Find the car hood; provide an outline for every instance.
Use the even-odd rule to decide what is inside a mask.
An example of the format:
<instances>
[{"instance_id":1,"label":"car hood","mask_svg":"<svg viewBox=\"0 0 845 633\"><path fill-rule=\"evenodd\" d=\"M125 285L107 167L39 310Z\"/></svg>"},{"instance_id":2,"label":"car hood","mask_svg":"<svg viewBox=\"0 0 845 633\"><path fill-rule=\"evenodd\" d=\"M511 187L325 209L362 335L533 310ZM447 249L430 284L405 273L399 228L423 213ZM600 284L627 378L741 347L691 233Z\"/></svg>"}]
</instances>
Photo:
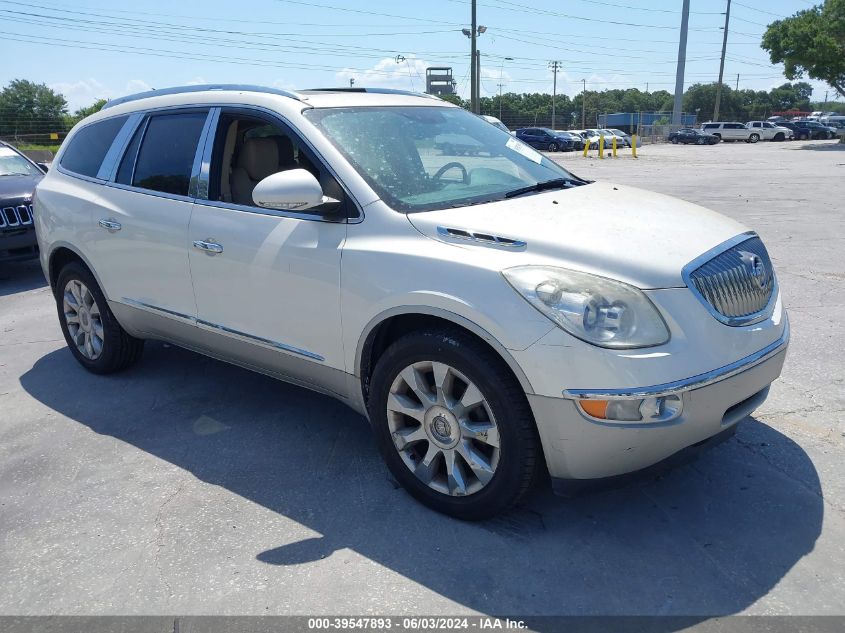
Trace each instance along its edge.
<instances>
[{"instance_id":1,"label":"car hood","mask_svg":"<svg viewBox=\"0 0 845 633\"><path fill-rule=\"evenodd\" d=\"M685 265L705 252L748 229L740 223L707 209L675 198L630 187L605 183L592 183L570 189L523 195L512 199L465 207L407 214L411 224L427 237L465 248L482 248L496 252L496 264L505 267L529 264L546 264L584 271L620 280L644 289L684 287L681 271ZM526 242L525 246L498 246L443 234L446 228Z\"/></svg>"},{"instance_id":2,"label":"car hood","mask_svg":"<svg viewBox=\"0 0 845 633\"><path fill-rule=\"evenodd\" d=\"M38 182L41 180L42 176L30 176L0 176L0 202L9 199L31 196Z\"/></svg>"}]
</instances>

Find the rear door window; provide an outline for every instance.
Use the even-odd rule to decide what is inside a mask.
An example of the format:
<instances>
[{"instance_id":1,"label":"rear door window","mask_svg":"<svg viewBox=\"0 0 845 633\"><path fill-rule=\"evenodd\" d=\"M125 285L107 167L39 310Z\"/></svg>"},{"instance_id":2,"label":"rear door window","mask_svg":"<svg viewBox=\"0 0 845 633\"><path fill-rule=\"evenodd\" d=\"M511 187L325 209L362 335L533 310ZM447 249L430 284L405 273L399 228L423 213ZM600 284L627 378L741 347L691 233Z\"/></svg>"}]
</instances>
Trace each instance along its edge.
<instances>
[{"instance_id":1,"label":"rear door window","mask_svg":"<svg viewBox=\"0 0 845 633\"><path fill-rule=\"evenodd\" d=\"M143 133L143 138L138 146L135 139L131 142L118 171L118 182L153 191L184 196L188 195L193 166L202 130L207 117L207 111L153 115L142 129L136 135ZM133 157L132 152L137 147L137 158Z\"/></svg>"},{"instance_id":2,"label":"rear door window","mask_svg":"<svg viewBox=\"0 0 845 633\"><path fill-rule=\"evenodd\" d=\"M128 116L120 116L90 124L81 129L73 136L69 145L64 152L60 161L61 167L71 172L90 177L96 177L103 161L116 136L128 119Z\"/></svg>"}]
</instances>

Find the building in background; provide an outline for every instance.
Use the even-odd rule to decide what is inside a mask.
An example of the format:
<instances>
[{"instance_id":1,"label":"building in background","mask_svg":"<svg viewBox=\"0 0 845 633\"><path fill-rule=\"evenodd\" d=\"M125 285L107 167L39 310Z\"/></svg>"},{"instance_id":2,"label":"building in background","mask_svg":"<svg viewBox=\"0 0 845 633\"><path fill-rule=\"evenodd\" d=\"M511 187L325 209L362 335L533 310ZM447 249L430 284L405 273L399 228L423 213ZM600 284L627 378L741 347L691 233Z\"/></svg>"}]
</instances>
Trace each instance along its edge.
<instances>
[{"instance_id":1,"label":"building in background","mask_svg":"<svg viewBox=\"0 0 845 633\"><path fill-rule=\"evenodd\" d=\"M453 76L451 67L428 67L426 70L426 93L438 96L455 94L455 89L456 83Z\"/></svg>"}]
</instances>

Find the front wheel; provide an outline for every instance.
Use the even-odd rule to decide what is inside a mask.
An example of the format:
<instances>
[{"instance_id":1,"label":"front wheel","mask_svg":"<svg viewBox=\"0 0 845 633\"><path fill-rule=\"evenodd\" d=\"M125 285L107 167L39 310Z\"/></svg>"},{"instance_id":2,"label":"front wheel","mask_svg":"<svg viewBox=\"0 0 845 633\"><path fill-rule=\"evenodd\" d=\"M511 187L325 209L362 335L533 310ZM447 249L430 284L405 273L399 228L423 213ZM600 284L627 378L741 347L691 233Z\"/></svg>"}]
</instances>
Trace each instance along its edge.
<instances>
[{"instance_id":1,"label":"front wheel","mask_svg":"<svg viewBox=\"0 0 845 633\"><path fill-rule=\"evenodd\" d=\"M59 274L55 291L60 326L68 346L75 358L85 369L98 374L112 373L126 368L138 361L142 353L144 341L129 335L118 323L94 277L85 267L75 261L65 266Z\"/></svg>"},{"instance_id":2,"label":"front wheel","mask_svg":"<svg viewBox=\"0 0 845 633\"><path fill-rule=\"evenodd\" d=\"M677 144L679 143L679 139L676 137L671 140L671 141L673 144Z\"/></svg>"},{"instance_id":3,"label":"front wheel","mask_svg":"<svg viewBox=\"0 0 845 633\"><path fill-rule=\"evenodd\" d=\"M773 140L776 141L781 142L785 140L785 135L782 133L777 133L774 138Z\"/></svg>"},{"instance_id":4,"label":"front wheel","mask_svg":"<svg viewBox=\"0 0 845 633\"><path fill-rule=\"evenodd\" d=\"M502 512L517 502L532 485L539 467L541 452L535 424L523 390L504 363L494 352L466 332L445 328L408 334L392 344L378 360L372 377L368 409L379 446L393 476L418 500L437 511L466 520L480 520Z\"/></svg>"}]
</instances>

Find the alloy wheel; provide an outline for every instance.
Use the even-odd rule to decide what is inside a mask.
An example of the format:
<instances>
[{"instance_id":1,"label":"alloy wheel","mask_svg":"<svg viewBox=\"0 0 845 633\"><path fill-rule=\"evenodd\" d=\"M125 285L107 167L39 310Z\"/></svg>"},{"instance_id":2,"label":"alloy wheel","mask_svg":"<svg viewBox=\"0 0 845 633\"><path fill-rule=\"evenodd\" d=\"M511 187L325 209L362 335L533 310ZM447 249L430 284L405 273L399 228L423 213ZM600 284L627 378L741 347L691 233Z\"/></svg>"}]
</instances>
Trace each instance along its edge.
<instances>
[{"instance_id":1,"label":"alloy wheel","mask_svg":"<svg viewBox=\"0 0 845 633\"><path fill-rule=\"evenodd\" d=\"M431 361L421 361L409 365L398 374L390 388L387 404L387 419L394 446L408 469L423 483L435 491L451 496L466 496L478 492L490 482L495 474L500 455L500 440L497 424L488 401L479 388L460 372L446 363Z\"/></svg>"},{"instance_id":2,"label":"alloy wheel","mask_svg":"<svg viewBox=\"0 0 845 633\"><path fill-rule=\"evenodd\" d=\"M104 331L100 309L92 293L84 283L76 279L71 279L65 286L63 296L63 312L68 331L79 352L86 358L90 360L96 360L103 351Z\"/></svg>"}]
</instances>

